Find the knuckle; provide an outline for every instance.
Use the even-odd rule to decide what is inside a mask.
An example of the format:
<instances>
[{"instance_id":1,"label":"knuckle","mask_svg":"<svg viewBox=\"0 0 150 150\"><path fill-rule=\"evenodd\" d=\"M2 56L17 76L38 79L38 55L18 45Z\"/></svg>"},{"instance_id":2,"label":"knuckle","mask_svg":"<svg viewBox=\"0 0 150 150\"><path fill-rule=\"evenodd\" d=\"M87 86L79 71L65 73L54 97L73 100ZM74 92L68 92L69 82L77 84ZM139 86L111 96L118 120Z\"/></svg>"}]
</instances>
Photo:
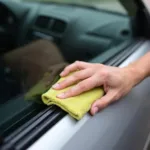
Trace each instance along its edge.
<instances>
[{"instance_id":1,"label":"knuckle","mask_svg":"<svg viewBox=\"0 0 150 150\"><path fill-rule=\"evenodd\" d=\"M95 72L95 69L93 68L88 68L86 74L87 74L90 73L88 74Z\"/></svg>"},{"instance_id":2,"label":"knuckle","mask_svg":"<svg viewBox=\"0 0 150 150\"><path fill-rule=\"evenodd\" d=\"M72 77L74 78L72 79L79 79L80 78L80 74L79 73L75 73Z\"/></svg>"},{"instance_id":3,"label":"knuckle","mask_svg":"<svg viewBox=\"0 0 150 150\"><path fill-rule=\"evenodd\" d=\"M97 63L95 64L99 67L104 67L104 65L99 63Z\"/></svg>"},{"instance_id":4,"label":"knuckle","mask_svg":"<svg viewBox=\"0 0 150 150\"><path fill-rule=\"evenodd\" d=\"M107 101L104 101L102 105L103 108L107 107L108 103Z\"/></svg>"},{"instance_id":5,"label":"knuckle","mask_svg":"<svg viewBox=\"0 0 150 150\"><path fill-rule=\"evenodd\" d=\"M87 86L85 84L79 83L78 86L80 90L85 91Z\"/></svg>"},{"instance_id":6,"label":"knuckle","mask_svg":"<svg viewBox=\"0 0 150 150\"><path fill-rule=\"evenodd\" d=\"M70 95L70 96L74 95L75 91L74 93L74 89L73 91L72 89L68 91L68 95Z\"/></svg>"},{"instance_id":7,"label":"knuckle","mask_svg":"<svg viewBox=\"0 0 150 150\"><path fill-rule=\"evenodd\" d=\"M97 106L99 109L99 110L104 108L107 107L108 103L107 105L107 102L103 101L105 102L101 102L101 101L100 99Z\"/></svg>"},{"instance_id":8,"label":"knuckle","mask_svg":"<svg viewBox=\"0 0 150 150\"><path fill-rule=\"evenodd\" d=\"M73 84L77 79L72 76L68 78L67 83L68 84Z\"/></svg>"},{"instance_id":9,"label":"knuckle","mask_svg":"<svg viewBox=\"0 0 150 150\"><path fill-rule=\"evenodd\" d=\"M65 80L69 83L71 83L77 80L77 78L73 75L67 78L69 79Z\"/></svg>"},{"instance_id":10,"label":"knuckle","mask_svg":"<svg viewBox=\"0 0 150 150\"><path fill-rule=\"evenodd\" d=\"M96 87L100 85L101 83L101 81L100 81L98 76L93 76L95 77L91 78L91 85L94 87Z\"/></svg>"},{"instance_id":11,"label":"knuckle","mask_svg":"<svg viewBox=\"0 0 150 150\"><path fill-rule=\"evenodd\" d=\"M68 92L70 96L74 96L80 93L80 90L78 86L75 86L68 91Z\"/></svg>"},{"instance_id":12,"label":"knuckle","mask_svg":"<svg viewBox=\"0 0 150 150\"><path fill-rule=\"evenodd\" d=\"M67 81L65 80L61 82L58 84L62 87L65 87L67 83Z\"/></svg>"},{"instance_id":13,"label":"knuckle","mask_svg":"<svg viewBox=\"0 0 150 150\"><path fill-rule=\"evenodd\" d=\"M79 68L82 64L83 65L84 62L82 61L75 61L75 63Z\"/></svg>"},{"instance_id":14,"label":"knuckle","mask_svg":"<svg viewBox=\"0 0 150 150\"><path fill-rule=\"evenodd\" d=\"M69 84L70 80L65 80L62 82L62 86L65 86Z\"/></svg>"},{"instance_id":15,"label":"knuckle","mask_svg":"<svg viewBox=\"0 0 150 150\"><path fill-rule=\"evenodd\" d=\"M80 61L75 61L75 63L77 66L80 65Z\"/></svg>"},{"instance_id":16,"label":"knuckle","mask_svg":"<svg viewBox=\"0 0 150 150\"><path fill-rule=\"evenodd\" d=\"M101 76L105 79L107 79L109 74L108 70L104 69L102 71L101 69L100 76Z\"/></svg>"}]
</instances>

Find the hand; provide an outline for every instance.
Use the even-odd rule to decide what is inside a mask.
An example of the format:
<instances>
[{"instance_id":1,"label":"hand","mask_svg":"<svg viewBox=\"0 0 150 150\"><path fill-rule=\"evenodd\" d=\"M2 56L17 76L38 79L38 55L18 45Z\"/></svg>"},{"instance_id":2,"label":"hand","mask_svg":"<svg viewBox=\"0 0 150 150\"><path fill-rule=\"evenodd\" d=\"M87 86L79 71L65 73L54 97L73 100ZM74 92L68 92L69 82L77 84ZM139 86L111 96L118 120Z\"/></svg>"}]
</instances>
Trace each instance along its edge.
<instances>
[{"instance_id":1,"label":"hand","mask_svg":"<svg viewBox=\"0 0 150 150\"><path fill-rule=\"evenodd\" d=\"M116 101L128 93L134 85L132 78L134 74L133 75L132 69L128 68L120 68L102 65L103 64L95 64L78 61L74 63L65 68L63 72L60 75L63 77L67 76L68 74L77 70L79 70L60 83L53 86L54 89L59 90L63 89L75 83L79 83L72 88L65 92L58 95L56 96L62 99L75 96L87 91L96 87L103 86L105 91L106 95L99 99L94 102L91 107L91 114L93 115L110 104L111 103Z\"/></svg>"}]
</instances>

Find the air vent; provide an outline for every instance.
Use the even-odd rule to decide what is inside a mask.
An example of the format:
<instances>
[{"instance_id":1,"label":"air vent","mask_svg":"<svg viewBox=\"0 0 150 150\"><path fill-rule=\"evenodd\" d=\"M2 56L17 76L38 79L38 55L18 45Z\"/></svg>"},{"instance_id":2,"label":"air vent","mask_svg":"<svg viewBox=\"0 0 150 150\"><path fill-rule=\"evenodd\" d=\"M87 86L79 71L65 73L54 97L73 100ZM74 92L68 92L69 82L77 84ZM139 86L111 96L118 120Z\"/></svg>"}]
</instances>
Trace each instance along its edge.
<instances>
[{"instance_id":1,"label":"air vent","mask_svg":"<svg viewBox=\"0 0 150 150\"><path fill-rule=\"evenodd\" d=\"M50 19L49 17L43 16L39 16L36 21L35 24L36 27L40 28L44 28L44 29L48 28L49 23Z\"/></svg>"},{"instance_id":2,"label":"air vent","mask_svg":"<svg viewBox=\"0 0 150 150\"><path fill-rule=\"evenodd\" d=\"M63 33L65 31L67 24L66 22L59 20L55 20L51 29L52 32L57 33Z\"/></svg>"}]
</instances>

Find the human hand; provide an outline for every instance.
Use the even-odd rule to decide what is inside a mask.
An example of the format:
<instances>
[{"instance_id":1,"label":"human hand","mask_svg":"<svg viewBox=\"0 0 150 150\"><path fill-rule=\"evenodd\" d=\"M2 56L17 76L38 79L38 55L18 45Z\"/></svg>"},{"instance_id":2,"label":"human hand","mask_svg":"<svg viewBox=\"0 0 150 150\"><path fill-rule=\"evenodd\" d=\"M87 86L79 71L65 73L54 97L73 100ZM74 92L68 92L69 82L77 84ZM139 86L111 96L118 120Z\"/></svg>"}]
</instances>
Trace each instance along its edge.
<instances>
[{"instance_id":1,"label":"human hand","mask_svg":"<svg viewBox=\"0 0 150 150\"><path fill-rule=\"evenodd\" d=\"M118 100L125 95L131 90L134 85L133 74L132 69L128 68L120 68L108 66L101 64L95 64L77 61L76 62L66 67L62 73L60 75L63 77L67 76L70 72L78 71L73 74L60 83L53 86L54 89L59 90L63 89L72 85L75 83L79 83L75 85L75 86L64 93L57 95L57 97L63 99L75 96L92 89L96 87L103 86L106 94L101 98L97 100L92 104L90 113L93 115L102 109L108 106L109 104Z\"/></svg>"}]
</instances>

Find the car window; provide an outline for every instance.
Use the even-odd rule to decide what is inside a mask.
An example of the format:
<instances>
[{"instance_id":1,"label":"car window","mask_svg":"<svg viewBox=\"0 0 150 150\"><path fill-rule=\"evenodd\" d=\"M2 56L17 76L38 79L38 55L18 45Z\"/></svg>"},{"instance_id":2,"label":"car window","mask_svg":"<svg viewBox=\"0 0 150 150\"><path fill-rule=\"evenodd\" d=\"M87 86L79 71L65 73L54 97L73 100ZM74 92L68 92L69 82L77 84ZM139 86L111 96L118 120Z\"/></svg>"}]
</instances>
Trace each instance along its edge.
<instances>
[{"instance_id":1,"label":"car window","mask_svg":"<svg viewBox=\"0 0 150 150\"><path fill-rule=\"evenodd\" d=\"M20 131L24 132L21 136L21 143L25 139L31 138L30 134L33 135L33 142L41 136L56 123L66 115L64 112L57 107L49 107L42 104L41 95L51 88L51 87L59 78L59 73L69 64L77 60L99 63L120 62L117 60L112 60L116 57L121 60L120 57L124 58L121 53L125 51L126 47L130 45L132 40L132 30L130 24L130 17L121 13L126 13L122 5L116 0L101 0L97 1L83 0L57 0L53 1L49 0L40 0L40 2L47 2L51 5L40 3L25 3L28 2L39 2L38 0L12 0L11 4L8 0L8 8L1 6L0 10L2 15L1 20L2 23L0 35L4 41L0 42L4 45L4 51L0 58L0 92L0 120L0 135L1 139L6 140L3 144L11 142L13 136L18 139L13 140L13 146L18 143ZM8 16L13 12L18 15L19 20L13 21L13 16ZM13 38L15 42L5 41L5 36ZM40 126L42 129L35 134L36 126ZM95 11L95 7L104 9L104 11ZM10 42L16 43L16 46L12 48ZM10 32L4 34L6 30L10 28ZM27 131L29 124L32 124L31 128ZM31 144L29 140L26 146ZM9 50L5 45L11 47ZM41 127L44 123L45 127ZM13 9L8 12L8 9ZM14 4L13 1L17 1ZM119 13L115 13L117 10Z\"/></svg>"}]
</instances>

